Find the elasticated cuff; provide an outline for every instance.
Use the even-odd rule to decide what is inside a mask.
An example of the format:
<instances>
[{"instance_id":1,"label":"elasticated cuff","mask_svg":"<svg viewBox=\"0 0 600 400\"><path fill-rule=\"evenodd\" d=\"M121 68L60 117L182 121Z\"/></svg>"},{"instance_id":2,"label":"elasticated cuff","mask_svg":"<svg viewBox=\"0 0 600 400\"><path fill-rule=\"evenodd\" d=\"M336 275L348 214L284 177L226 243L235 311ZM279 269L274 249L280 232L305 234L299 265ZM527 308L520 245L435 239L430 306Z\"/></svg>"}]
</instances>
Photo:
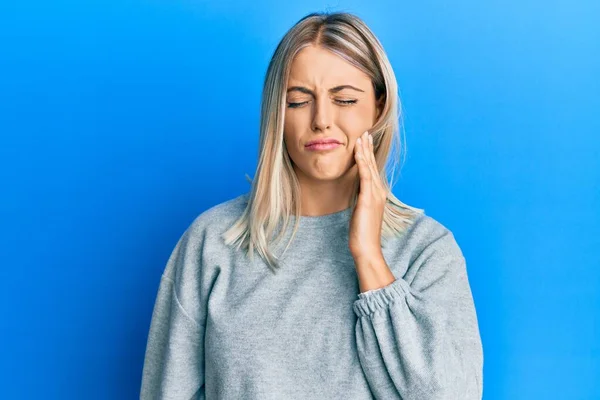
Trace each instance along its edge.
<instances>
[{"instance_id":1,"label":"elasticated cuff","mask_svg":"<svg viewBox=\"0 0 600 400\"><path fill-rule=\"evenodd\" d=\"M378 289L371 290L358 294L359 299L354 302L353 309L358 317L368 316L387 307L393 300L404 297L410 288L407 282L401 278L397 278L395 281L388 285Z\"/></svg>"}]
</instances>

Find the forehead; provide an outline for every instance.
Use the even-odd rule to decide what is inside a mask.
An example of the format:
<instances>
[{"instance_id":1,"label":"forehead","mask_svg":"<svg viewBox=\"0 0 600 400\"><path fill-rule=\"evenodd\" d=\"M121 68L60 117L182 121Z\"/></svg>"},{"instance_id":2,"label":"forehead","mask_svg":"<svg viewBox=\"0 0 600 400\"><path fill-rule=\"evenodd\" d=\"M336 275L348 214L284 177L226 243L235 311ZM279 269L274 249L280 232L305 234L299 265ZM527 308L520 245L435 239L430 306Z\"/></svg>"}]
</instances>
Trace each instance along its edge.
<instances>
[{"instance_id":1,"label":"forehead","mask_svg":"<svg viewBox=\"0 0 600 400\"><path fill-rule=\"evenodd\" d=\"M360 85L363 90L367 89L370 82L369 76L359 69L338 55L328 50L311 45L299 51L292 61L290 73L288 81L288 85L297 84L307 85L317 87L324 85L332 86L344 84L351 84Z\"/></svg>"}]
</instances>

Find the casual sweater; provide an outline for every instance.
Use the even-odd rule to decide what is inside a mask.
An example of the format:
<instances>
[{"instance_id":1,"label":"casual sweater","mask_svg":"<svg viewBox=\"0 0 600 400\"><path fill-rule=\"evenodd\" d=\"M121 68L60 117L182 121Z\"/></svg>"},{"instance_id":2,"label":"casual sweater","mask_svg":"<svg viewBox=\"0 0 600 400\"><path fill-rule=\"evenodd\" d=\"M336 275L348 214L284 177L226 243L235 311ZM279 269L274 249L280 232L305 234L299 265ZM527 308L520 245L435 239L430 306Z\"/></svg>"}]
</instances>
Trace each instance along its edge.
<instances>
[{"instance_id":1,"label":"casual sweater","mask_svg":"<svg viewBox=\"0 0 600 400\"><path fill-rule=\"evenodd\" d=\"M282 258L283 266L274 274L256 252L253 262L242 251L226 245L221 236L243 212L250 194L246 193L214 206L197 216L180 238L168 260L160 281L147 340L140 399L258 399L262 400L325 399L481 400L483 390L483 352L475 307L467 275L465 259L451 231L425 213L419 215L406 232L386 243L381 251L396 280L387 286L360 293L356 268L348 246L349 223L352 213L351 208L321 216L301 216L296 236ZM291 232L290 228L281 246L285 246Z\"/></svg>"}]
</instances>

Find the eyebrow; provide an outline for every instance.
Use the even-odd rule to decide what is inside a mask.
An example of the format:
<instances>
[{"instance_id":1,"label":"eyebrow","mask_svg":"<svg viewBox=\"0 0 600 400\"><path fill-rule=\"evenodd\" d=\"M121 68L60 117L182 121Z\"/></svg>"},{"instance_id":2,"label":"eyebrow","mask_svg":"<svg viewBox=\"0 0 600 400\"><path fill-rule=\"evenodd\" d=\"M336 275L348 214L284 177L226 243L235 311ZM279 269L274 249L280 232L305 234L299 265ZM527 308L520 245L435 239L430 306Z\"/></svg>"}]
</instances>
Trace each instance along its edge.
<instances>
[{"instance_id":1,"label":"eyebrow","mask_svg":"<svg viewBox=\"0 0 600 400\"><path fill-rule=\"evenodd\" d=\"M302 86L292 86L287 89L287 93L291 92L292 91L297 91L311 95L314 97L314 92L307 88ZM351 85L341 85L329 89L330 94L331 93L336 93L344 89L352 89L357 91L364 92L364 91Z\"/></svg>"}]
</instances>

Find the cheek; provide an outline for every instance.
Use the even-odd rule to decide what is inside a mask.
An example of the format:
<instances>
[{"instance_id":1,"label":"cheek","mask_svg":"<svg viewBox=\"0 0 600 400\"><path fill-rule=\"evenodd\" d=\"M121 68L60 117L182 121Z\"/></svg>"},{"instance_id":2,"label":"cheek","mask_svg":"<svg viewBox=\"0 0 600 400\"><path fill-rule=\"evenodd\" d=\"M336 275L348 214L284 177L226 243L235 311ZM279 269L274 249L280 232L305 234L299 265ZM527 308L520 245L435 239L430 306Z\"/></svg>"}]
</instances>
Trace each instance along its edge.
<instances>
[{"instance_id":1,"label":"cheek","mask_svg":"<svg viewBox=\"0 0 600 400\"><path fill-rule=\"evenodd\" d=\"M299 151L298 147L304 131L306 130L303 127L302 119L292 113L286 113L284 117L284 121L283 134L286 145L287 150L291 157L294 159Z\"/></svg>"},{"instance_id":2,"label":"cheek","mask_svg":"<svg viewBox=\"0 0 600 400\"><path fill-rule=\"evenodd\" d=\"M343 110L339 113L338 124L347 134L353 137L358 137L366 130L372 126L372 114L373 110L368 107L363 107L358 106L354 107L349 107Z\"/></svg>"},{"instance_id":3,"label":"cheek","mask_svg":"<svg viewBox=\"0 0 600 400\"><path fill-rule=\"evenodd\" d=\"M348 135L352 137L358 137L366 130L372 126L373 108L362 104L358 104L354 106L338 108L335 115L335 124L344 131ZM303 108L299 110L286 111L284 115L284 133L287 141L296 141L303 134L310 131L311 119L310 115L303 112Z\"/></svg>"},{"instance_id":4,"label":"cheek","mask_svg":"<svg viewBox=\"0 0 600 400\"><path fill-rule=\"evenodd\" d=\"M285 136L292 140L292 136L296 136L303 131L305 123L301 117L296 113L286 111L284 118L284 130Z\"/></svg>"}]
</instances>

